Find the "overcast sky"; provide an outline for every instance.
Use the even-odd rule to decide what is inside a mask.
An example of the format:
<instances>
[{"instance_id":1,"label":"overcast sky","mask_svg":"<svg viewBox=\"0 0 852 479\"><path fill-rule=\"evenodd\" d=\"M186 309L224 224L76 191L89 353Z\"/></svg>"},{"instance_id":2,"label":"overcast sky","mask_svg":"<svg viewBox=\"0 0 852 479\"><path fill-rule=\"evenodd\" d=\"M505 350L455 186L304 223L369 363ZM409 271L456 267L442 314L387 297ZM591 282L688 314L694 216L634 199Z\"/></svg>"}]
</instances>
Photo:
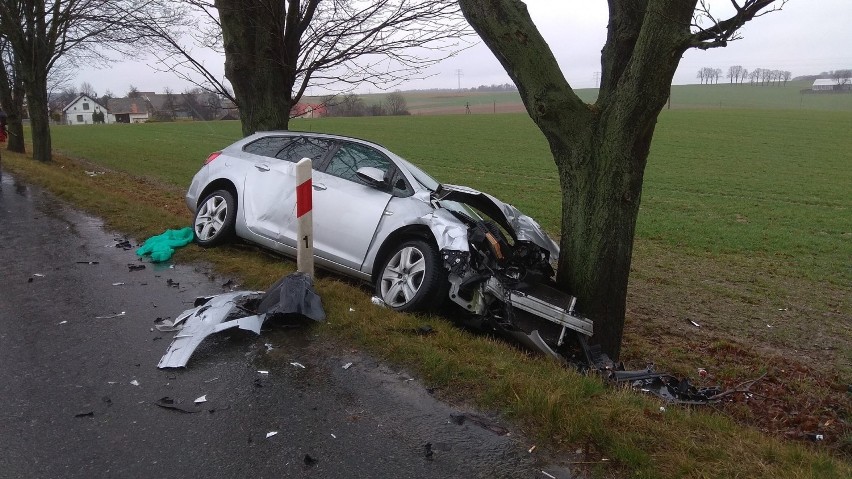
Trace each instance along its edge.
<instances>
[{"instance_id":1,"label":"overcast sky","mask_svg":"<svg viewBox=\"0 0 852 479\"><path fill-rule=\"evenodd\" d=\"M697 83L696 72L706 66L726 70L730 65L741 65L750 70L757 68L788 70L795 76L819 73L823 71L852 68L852 0L790 0L783 10L761 17L746 25L742 32L743 39L730 43L728 47L705 51L691 50L686 53L674 78L674 84ZM552 49L568 81L576 88L595 87L595 72L600 71L600 52L606 37L607 9L605 0L527 0L527 4L533 19ZM427 70L428 78L413 80L397 88L401 89L430 88L456 88L459 84L458 69L462 74L460 79L462 88L511 82L488 48L479 44ZM91 83L100 95L109 90L116 96L123 96L132 84L142 91L162 92L167 86L178 92L190 86L172 74L154 71L151 60L114 63L110 68L80 71L74 82L76 86L85 81ZM223 78L223 58L207 57L204 63ZM730 5L729 0L714 0L721 16ZM378 92L374 89L363 88L361 93Z\"/></svg>"}]
</instances>

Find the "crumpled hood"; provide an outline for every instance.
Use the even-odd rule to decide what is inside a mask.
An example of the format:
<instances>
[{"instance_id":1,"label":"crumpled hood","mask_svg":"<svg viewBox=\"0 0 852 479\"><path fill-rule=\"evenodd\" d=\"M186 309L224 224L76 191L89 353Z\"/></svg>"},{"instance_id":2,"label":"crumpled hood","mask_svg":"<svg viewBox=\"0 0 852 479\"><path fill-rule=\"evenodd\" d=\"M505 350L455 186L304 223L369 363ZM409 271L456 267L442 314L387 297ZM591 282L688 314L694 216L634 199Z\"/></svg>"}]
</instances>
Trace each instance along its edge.
<instances>
[{"instance_id":1,"label":"crumpled hood","mask_svg":"<svg viewBox=\"0 0 852 479\"><path fill-rule=\"evenodd\" d=\"M559 246L547 235L536 221L513 206L503 202L490 195L465 186L442 184L433 195L437 201L446 200L466 204L480 211L496 222L510 234L514 240L529 241L549 251L551 260L559 257Z\"/></svg>"}]
</instances>

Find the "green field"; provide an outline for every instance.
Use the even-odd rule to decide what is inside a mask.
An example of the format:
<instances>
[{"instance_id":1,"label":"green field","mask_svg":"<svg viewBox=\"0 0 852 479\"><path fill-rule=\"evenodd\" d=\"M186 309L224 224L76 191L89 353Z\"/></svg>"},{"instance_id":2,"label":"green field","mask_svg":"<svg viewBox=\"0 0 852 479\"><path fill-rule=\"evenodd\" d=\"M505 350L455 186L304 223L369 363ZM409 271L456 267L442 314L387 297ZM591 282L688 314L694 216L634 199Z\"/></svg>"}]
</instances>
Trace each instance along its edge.
<instances>
[{"instance_id":1,"label":"green field","mask_svg":"<svg viewBox=\"0 0 852 479\"><path fill-rule=\"evenodd\" d=\"M805 81L792 81L780 86L754 86L749 84L735 85L724 83L713 85L672 85L671 109L748 109L852 111L852 93L833 94L829 93L814 94L806 92L813 82ZM463 114L468 102L474 113L511 112L522 111L523 106L518 92L473 92L448 90L444 91L422 91L402 92L412 114ZM584 102L595 102L598 93L597 89L579 89L575 91ZM373 104L383 101L386 94L375 93L362 95L366 103ZM317 102L321 100L314 98L306 101Z\"/></svg>"}]
</instances>

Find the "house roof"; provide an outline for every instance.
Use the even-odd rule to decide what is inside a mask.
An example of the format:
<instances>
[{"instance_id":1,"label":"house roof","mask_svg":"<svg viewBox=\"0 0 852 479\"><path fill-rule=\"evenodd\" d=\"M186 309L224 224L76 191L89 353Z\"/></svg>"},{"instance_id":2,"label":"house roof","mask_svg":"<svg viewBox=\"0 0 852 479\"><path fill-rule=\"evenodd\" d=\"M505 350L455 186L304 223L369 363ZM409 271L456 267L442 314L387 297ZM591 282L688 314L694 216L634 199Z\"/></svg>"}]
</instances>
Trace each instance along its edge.
<instances>
[{"instance_id":1,"label":"house roof","mask_svg":"<svg viewBox=\"0 0 852 479\"><path fill-rule=\"evenodd\" d=\"M67 111L71 107L77 103L81 100L87 100L93 103L103 109L106 110L109 110L97 101L93 99L90 96L83 94L77 96L74 100L68 103L63 109L63 113Z\"/></svg>"},{"instance_id":2,"label":"house roof","mask_svg":"<svg viewBox=\"0 0 852 479\"><path fill-rule=\"evenodd\" d=\"M111 114L115 115L120 114L143 113L148 113L148 106L145 99L140 97L135 97L133 98L113 98L108 100L108 109Z\"/></svg>"},{"instance_id":3,"label":"house roof","mask_svg":"<svg viewBox=\"0 0 852 479\"><path fill-rule=\"evenodd\" d=\"M846 78L848 79L840 79L839 81L835 79L816 79L813 84L813 86L834 86L839 84L848 83L852 83L852 79Z\"/></svg>"}]
</instances>

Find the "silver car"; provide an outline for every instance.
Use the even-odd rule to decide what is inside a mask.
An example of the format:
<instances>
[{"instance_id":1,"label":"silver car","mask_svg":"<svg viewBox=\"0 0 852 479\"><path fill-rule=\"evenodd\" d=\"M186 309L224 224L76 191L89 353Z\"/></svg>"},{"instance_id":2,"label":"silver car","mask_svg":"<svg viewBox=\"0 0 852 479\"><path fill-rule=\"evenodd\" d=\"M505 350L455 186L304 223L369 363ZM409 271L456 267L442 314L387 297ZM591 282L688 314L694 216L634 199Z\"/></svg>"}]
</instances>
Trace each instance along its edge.
<instances>
[{"instance_id":1,"label":"silver car","mask_svg":"<svg viewBox=\"0 0 852 479\"><path fill-rule=\"evenodd\" d=\"M574 314L574 298L553 288L553 262L558 256L558 248L533 219L492 196L463 186L443 185L417 167L378 144L354 138L325 134L285 131L252 134L211 155L194 178L185 198L192 213L197 244L208 248L238 238L293 256L296 251L296 192L295 163L304 158L312 159L314 245L315 261L319 266L375 284L376 295L391 308L408 311L433 309L449 300L469 312L463 317L510 334L530 346L555 356L566 340L566 333L576 333L581 341L592 334L592 322Z\"/></svg>"}]
</instances>

